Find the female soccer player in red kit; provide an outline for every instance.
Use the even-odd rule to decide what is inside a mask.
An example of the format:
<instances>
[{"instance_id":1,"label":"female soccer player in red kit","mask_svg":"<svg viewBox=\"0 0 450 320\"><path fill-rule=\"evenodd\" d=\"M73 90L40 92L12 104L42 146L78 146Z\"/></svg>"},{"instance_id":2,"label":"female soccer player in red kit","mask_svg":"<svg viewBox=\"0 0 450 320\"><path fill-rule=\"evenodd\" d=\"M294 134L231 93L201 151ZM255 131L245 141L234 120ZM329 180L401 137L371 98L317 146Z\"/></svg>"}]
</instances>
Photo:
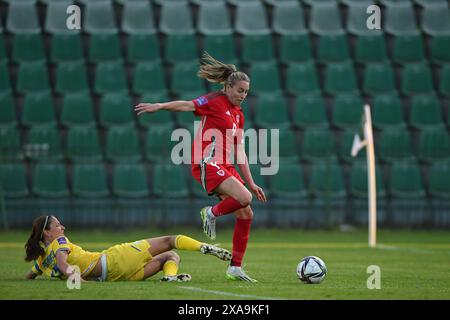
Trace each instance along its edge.
<instances>
[{"instance_id":1,"label":"female soccer player in red kit","mask_svg":"<svg viewBox=\"0 0 450 320\"><path fill-rule=\"evenodd\" d=\"M250 79L245 73L238 71L234 65L222 63L205 53L201 61L198 76L211 82L224 84L222 90L206 94L191 101L175 101L164 103L140 103L135 108L139 115L146 112L152 113L161 110L165 110L177 112L194 112L195 116L201 116L201 125L195 139L193 147L191 168L193 177L202 185L209 195L217 195L222 201L211 207L205 207L200 211L204 231L211 239L215 239L215 221L217 217L232 213L236 216L236 221L233 236L232 259L226 274L228 279L256 282L243 271L241 266L246 249L253 217L253 212L250 206L252 201L252 193L261 201L266 202L266 197L263 190L254 183L249 167L243 143L244 115L240 106L247 95L249 90ZM243 180L230 160L231 149L237 150L238 166L244 177L250 191L245 188ZM217 134L208 141L204 141L202 137L209 129ZM196 156L196 147L201 146L201 153L199 161L194 161Z\"/></svg>"}]
</instances>

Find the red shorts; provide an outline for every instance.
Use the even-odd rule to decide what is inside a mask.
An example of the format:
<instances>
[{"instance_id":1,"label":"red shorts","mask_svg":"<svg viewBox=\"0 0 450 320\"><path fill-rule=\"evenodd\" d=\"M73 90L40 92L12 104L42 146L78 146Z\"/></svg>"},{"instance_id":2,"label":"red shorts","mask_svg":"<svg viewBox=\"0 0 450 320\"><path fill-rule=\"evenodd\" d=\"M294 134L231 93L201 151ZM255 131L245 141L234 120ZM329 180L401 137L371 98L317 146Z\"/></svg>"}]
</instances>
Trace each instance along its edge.
<instances>
[{"instance_id":1,"label":"red shorts","mask_svg":"<svg viewBox=\"0 0 450 320\"><path fill-rule=\"evenodd\" d=\"M225 166L218 164L214 162L203 162L199 164L192 164L191 167L193 176L203 187L207 191L208 195L215 195L214 189L221 183L228 178L232 176L236 177L244 186L246 184L237 171L233 165Z\"/></svg>"}]
</instances>

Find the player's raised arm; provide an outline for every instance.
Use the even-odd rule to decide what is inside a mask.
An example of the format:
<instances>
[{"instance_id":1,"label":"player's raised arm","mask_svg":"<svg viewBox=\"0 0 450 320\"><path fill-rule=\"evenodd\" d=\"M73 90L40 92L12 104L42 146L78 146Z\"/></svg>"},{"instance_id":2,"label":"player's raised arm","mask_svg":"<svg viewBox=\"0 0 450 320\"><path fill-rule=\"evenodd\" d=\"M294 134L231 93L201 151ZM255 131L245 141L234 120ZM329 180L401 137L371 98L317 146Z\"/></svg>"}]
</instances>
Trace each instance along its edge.
<instances>
[{"instance_id":1,"label":"player's raised arm","mask_svg":"<svg viewBox=\"0 0 450 320\"><path fill-rule=\"evenodd\" d=\"M195 107L193 101L176 100L178 101L174 101L165 103L140 103L136 105L134 110L136 111L138 115L146 112L148 113L152 113L156 112L160 110L164 110L176 112L190 112L195 111Z\"/></svg>"}]
</instances>

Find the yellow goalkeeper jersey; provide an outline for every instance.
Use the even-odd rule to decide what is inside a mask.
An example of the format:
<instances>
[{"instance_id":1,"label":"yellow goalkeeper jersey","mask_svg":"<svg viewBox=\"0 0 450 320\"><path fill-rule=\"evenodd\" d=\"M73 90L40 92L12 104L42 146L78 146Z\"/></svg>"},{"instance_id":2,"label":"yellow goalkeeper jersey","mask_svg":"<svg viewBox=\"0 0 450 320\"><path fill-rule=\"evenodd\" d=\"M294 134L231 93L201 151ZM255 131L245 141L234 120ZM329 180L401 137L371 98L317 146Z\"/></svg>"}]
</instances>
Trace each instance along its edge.
<instances>
[{"instance_id":1,"label":"yellow goalkeeper jersey","mask_svg":"<svg viewBox=\"0 0 450 320\"><path fill-rule=\"evenodd\" d=\"M65 275L59 270L57 266L56 253L62 250L68 253L67 263L70 265L74 265L80 267L81 276L87 276L92 270L94 268L102 253L85 251L79 246L72 243L65 237L61 236L54 240L51 244L44 248L45 254L36 259L31 271L37 275L45 274L50 277L56 277L61 279L65 279Z\"/></svg>"}]
</instances>

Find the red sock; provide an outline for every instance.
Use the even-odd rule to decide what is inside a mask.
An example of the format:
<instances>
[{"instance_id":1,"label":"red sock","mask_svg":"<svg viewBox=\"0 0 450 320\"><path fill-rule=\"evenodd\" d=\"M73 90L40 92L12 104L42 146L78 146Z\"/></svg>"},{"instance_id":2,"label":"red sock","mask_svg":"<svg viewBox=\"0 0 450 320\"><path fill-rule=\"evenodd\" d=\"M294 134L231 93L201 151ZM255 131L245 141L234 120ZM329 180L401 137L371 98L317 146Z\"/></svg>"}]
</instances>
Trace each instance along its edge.
<instances>
[{"instance_id":1,"label":"red sock","mask_svg":"<svg viewBox=\"0 0 450 320\"><path fill-rule=\"evenodd\" d=\"M243 208L243 207L238 201L231 197L228 197L212 207L212 212L216 217L219 216L225 215L233 212L239 209Z\"/></svg>"},{"instance_id":2,"label":"red sock","mask_svg":"<svg viewBox=\"0 0 450 320\"><path fill-rule=\"evenodd\" d=\"M238 266L238 267L242 265L242 261L245 253L249 236L252 219L241 219L237 218L234 230L233 237L232 258L231 265L234 266Z\"/></svg>"}]
</instances>

